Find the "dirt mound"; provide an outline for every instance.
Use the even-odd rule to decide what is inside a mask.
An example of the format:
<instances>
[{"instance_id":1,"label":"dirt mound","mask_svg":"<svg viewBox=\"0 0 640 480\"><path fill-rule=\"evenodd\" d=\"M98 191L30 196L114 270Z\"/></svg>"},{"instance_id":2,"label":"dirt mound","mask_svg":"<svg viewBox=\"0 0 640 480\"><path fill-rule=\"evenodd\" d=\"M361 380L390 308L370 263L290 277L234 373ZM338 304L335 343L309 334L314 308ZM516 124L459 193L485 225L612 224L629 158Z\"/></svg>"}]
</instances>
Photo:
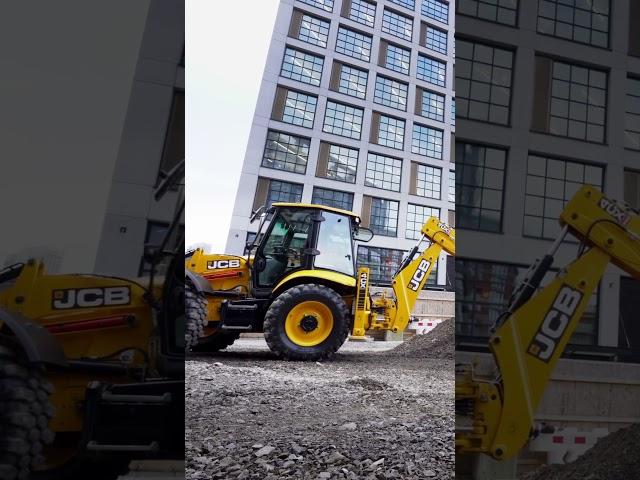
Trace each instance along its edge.
<instances>
[{"instance_id":1,"label":"dirt mound","mask_svg":"<svg viewBox=\"0 0 640 480\"><path fill-rule=\"evenodd\" d=\"M454 348L455 326L453 319L449 319L442 322L427 334L419 335L412 337L386 354L390 355L417 358L435 358L454 359Z\"/></svg>"},{"instance_id":2,"label":"dirt mound","mask_svg":"<svg viewBox=\"0 0 640 480\"><path fill-rule=\"evenodd\" d=\"M573 462L565 465L558 465L542 467L526 475L522 480L627 480L640 478L640 433L640 424L634 424L629 427L618 430L601 439L589 450Z\"/></svg>"}]
</instances>

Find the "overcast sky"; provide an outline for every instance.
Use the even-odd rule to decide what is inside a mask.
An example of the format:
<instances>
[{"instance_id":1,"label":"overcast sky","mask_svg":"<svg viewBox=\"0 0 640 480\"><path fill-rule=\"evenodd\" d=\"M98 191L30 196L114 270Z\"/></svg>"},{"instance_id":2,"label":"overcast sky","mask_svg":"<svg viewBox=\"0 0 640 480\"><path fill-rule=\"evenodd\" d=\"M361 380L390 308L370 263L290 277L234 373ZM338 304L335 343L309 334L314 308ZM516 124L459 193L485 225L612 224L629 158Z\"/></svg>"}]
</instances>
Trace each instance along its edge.
<instances>
[{"instance_id":1,"label":"overcast sky","mask_svg":"<svg viewBox=\"0 0 640 480\"><path fill-rule=\"evenodd\" d=\"M186 4L186 186L186 245L207 244L213 252L224 253L236 191L258 93L277 10L278 0L254 0L234 1L188 0Z\"/></svg>"}]
</instances>

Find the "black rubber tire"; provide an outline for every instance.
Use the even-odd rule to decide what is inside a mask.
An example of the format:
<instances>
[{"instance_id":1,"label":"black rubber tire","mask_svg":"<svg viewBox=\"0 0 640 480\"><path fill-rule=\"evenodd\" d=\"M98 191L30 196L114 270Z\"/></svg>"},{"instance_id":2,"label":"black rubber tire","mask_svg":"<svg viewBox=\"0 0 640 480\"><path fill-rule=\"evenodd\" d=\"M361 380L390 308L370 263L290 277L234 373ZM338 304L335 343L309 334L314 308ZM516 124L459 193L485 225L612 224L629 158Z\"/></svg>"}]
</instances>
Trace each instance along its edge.
<instances>
[{"instance_id":1,"label":"black rubber tire","mask_svg":"<svg viewBox=\"0 0 640 480\"><path fill-rule=\"evenodd\" d=\"M12 338L0 335L0 479L5 480L28 479L31 469L44 461L42 454L44 446L51 443L55 436L49 428L49 422L55 413L49 399L54 387L45 379L45 372L42 367L29 364L18 345Z\"/></svg>"},{"instance_id":2,"label":"black rubber tire","mask_svg":"<svg viewBox=\"0 0 640 480\"><path fill-rule=\"evenodd\" d=\"M207 337L201 338L197 345L192 347L190 351L197 353L214 353L230 346L240 337L240 333L236 332L219 332Z\"/></svg>"},{"instance_id":3,"label":"black rubber tire","mask_svg":"<svg viewBox=\"0 0 640 480\"><path fill-rule=\"evenodd\" d=\"M263 330L268 346L278 357L288 360L294 360L317 361L332 358L348 337L350 328L349 321L349 312L346 304L339 294L327 286L314 284L305 284L292 287L279 295L269 308L265 317ZM292 308L304 301L318 301L323 303L331 310L333 317L333 328L328 338L316 346L308 347L297 345L289 339L285 331L285 320Z\"/></svg>"},{"instance_id":4,"label":"black rubber tire","mask_svg":"<svg viewBox=\"0 0 640 480\"><path fill-rule=\"evenodd\" d=\"M184 301L185 315L185 351L189 352L193 347L197 345L207 323L207 301L204 295L200 293L190 284L186 282L185 287L185 297Z\"/></svg>"}]
</instances>

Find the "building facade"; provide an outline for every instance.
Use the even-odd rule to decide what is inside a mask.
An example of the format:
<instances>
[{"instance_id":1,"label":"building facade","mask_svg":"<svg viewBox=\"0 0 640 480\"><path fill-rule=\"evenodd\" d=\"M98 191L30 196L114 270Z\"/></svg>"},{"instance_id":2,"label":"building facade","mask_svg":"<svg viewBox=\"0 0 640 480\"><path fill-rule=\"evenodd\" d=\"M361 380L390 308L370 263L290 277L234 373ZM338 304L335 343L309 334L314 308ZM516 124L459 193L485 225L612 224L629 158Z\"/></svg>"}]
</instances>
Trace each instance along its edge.
<instances>
[{"instance_id":1,"label":"building facade","mask_svg":"<svg viewBox=\"0 0 640 480\"><path fill-rule=\"evenodd\" d=\"M530 2L512 0L497 7L483 1L459 1L457 7L457 68L456 73L458 130L456 142L459 245L459 270L473 273L459 278L459 333L470 341L486 339L488 328L508 299L515 284L534 257L543 255L559 232L558 217L567 200L585 182L601 188L608 195L639 208L638 188L640 151L640 96L640 37L633 25L640 17L640 7L633 1L560 2L543 0ZM608 270L571 343L585 350L625 354L611 349L629 350L629 354L637 355L640 344L640 332L629 317L638 285L613 267ZM575 257L577 243L567 240L557 256L556 264L562 266Z\"/></svg>"},{"instance_id":2,"label":"building facade","mask_svg":"<svg viewBox=\"0 0 640 480\"><path fill-rule=\"evenodd\" d=\"M358 248L358 264L371 266L373 283L388 283L403 254L414 245L424 220L433 214L450 223L454 222L453 165L451 161L451 140L454 129L453 100L454 50L452 5L442 0L281 0L278 11L244 161L227 244L228 253L241 254L247 240L253 236L258 225L248 223L252 210L279 201L318 203L359 212L362 222L376 233L372 241ZM431 279L431 284L447 285L446 259L443 254Z\"/></svg>"}]
</instances>

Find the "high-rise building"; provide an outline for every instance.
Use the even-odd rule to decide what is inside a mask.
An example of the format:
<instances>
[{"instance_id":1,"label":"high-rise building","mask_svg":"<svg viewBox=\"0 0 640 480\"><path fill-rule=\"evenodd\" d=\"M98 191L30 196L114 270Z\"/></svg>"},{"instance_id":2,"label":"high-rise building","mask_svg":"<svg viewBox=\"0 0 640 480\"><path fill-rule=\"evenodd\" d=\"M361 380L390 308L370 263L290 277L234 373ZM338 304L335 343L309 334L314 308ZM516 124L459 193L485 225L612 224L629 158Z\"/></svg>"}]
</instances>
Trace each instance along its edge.
<instances>
[{"instance_id":1,"label":"high-rise building","mask_svg":"<svg viewBox=\"0 0 640 480\"><path fill-rule=\"evenodd\" d=\"M456 338L459 350L486 348L490 327L504 310L530 262L546 253L561 230L557 219L567 201L584 183L595 185L610 196L639 208L640 114L640 2L600 0L590 1L458 0L456 14L456 79L457 135L455 144L458 243L456 299ZM637 378L640 355L640 329L636 320L640 283L613 267L606 272L566 350L536 419L559 426L572 426L587 430L596 426L619 428L635 407L630 403L618 402L631 386L626 380ZM564 242L556 257L550 277L576 257L579 245L572 239ZM477 354L459 354L456 359L478 358ZM568 406L566 395L570 390L574 396Z\"/></svg>"},{"instance_id":2,"label":"high-rise building","mask_svg":"<svg viewBox=\"0 0 640 480\"><path fill-rule=\"evenodd\" d=\"M449 150L454 129L453 96L454 49L452 5L442 0L281 0L278 11L244 162L227 244L227 252L240 254L258 226L249 222L252 211L260 206L282 201L324 204L360 213L363 224L375 232L374 240L358 247L358 264L372 266L372 282L388 282L403 255L415 243L424 219L433 214L454 224L454 173ZM430 280L431 284L448 285L444 254Z\"/></svg>"}]
</instances>

